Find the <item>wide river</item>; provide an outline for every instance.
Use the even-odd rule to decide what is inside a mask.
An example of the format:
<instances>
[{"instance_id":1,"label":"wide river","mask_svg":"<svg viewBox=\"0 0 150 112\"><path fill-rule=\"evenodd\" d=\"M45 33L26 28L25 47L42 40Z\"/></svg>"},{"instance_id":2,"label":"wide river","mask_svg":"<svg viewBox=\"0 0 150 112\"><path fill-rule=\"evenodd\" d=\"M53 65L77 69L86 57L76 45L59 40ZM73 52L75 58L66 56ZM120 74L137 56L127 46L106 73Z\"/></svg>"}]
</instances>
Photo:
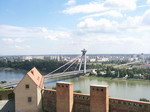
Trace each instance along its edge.
<instances>
[{"instance_id":1,"label":"wide river","mask_svg":"<svg viewBox=\"0 0 150 112\"><path fill-rule=\"evenodd\" d=\"M74 90L81 90L83 94L84 93L89 94L90 90L90 86L91 84L104 85L109 85L110 91L110 96L113 97L123 98L128 99L139 100L141 98L145 98L150 100L150 81L139 81L117 80L110 80L101 78L89 77L75 77L77 78L60 79L50 79L45 82L45 86L48 88L51 88L56 86L56 82L59 81L72 82L74 85ZM25 73L12 71L0 71L0 81L4 81L3 80L10 82L9 81L21 80Z\"/></svg>"}]
</instances>

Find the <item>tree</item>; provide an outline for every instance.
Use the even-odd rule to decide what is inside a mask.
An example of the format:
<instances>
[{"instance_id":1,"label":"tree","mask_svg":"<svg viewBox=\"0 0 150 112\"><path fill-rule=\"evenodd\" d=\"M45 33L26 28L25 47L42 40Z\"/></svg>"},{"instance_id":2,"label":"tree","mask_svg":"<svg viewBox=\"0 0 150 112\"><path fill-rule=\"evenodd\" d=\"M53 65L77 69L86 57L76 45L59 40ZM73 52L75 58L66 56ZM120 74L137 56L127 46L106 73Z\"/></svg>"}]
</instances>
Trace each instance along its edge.
<instances>
[{"instance_id":1,"label":"tree","mask_svg":"<svg viewBox=\"0 0 150 112\"><path fill-rule=\"evenodd\" d=\"M0 89L4 89L4 88L0 86Z\"/></svg>"},{"instance_id":2,"label":"tree","mask_svg":"<svg viewBox=\"0 0 150 112\"><path fill-rule=\"evenodd\" d=\"M150 100L149 100L145 98L140 98L139 101L150 102Z\"/></svg>"},{"instance_id":3,"label":"tree","mask_svg":"<svg viewBox=\"0 0 150 112\"><path fill-rule=\"evenodd\" d=\"M78 93L82 93L82 91L80 90L76 90L73 92Z\"/></svg>"}]
</instances>

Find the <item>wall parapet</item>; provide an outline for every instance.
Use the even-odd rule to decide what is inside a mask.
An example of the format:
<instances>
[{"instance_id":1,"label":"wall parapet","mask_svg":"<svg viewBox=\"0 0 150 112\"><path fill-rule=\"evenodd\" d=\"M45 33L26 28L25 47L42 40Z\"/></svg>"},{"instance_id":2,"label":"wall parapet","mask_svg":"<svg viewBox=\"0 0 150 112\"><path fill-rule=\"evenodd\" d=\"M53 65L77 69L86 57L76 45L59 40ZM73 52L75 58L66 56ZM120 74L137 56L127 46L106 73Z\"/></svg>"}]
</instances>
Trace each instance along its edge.
<instances>
[{"instance_id":1,"label":"wall parapet","mask_svg":"<svg viewBox=\"0 0 150 112\"><path fill-rule=\"evenodd\" d=\"M86 94L76 93L74 93L74 103L78 103L84 105L90 105L90 95Z\"/></svg>"},{"instance_id":2,"label":"wall parapet","mask_svg":"<svg viewBox=\"0 0 150 112\"><path fill-rule=\"evenodd\" d=\"M43 89L42 92L43 93L42 96L42 103L44 112L56 112L56 90L50 89Z\"/></svg>"},{"instance_id":3,"label":"wall parapet","mask_svg":"<svg viewBox=\"0 0 150 112\"><path fill-rule=\"evenodd\" d=\"M149 102L145 102L132 100L125 99L117 98L110 97L109 99L110 105L109 104L110 108L110 112L116 111L117 112L121 112L122 111L126 112L130 111L135 112L150 112L150 103Z\"/></svg>"},{"instance_id":4,"label":"wall parapet","mask_svg":"<svg viewBox=\"0 0 150 112\"><path fill-rule=\"evenodd\" d=\"M74 104L73 108L74 112L90 112L90 95L86 94L78 93L74 93Z\"/></svg>"},{"instance_id":5,"label":"wall parapet","mask_svg":"<svg viewBox=\"0 0 150 112\"><path fill-rule=\"evenodd\" d=\"M133 100L117 98L112 97L108 97L109 103L107 106L109 110L109 112L150 112L150 102L145 102ZM71 112L90 112L91 106L91 102L92 96L90 94L76 93L72 93L73 95L73 111ZM56 112L56 104L57 100L56 98L57 94L56 90L50 89L43 89L43 108L44 112ZM95 90L95 94L92 95L99 94L99 90L91 88L93 89L90 90L94 91ZM61 88L64 89L68 88L69 87L63 86L61 84ZM95 99L93 103L98 103L96 102L101 100ZM104 91L105 90L100 89L101 95ZM102 98L106 96L109 96L107 95L103 96L102 97Z\"/></svg>"},{"instance_id":6,"label":"wall parapet","mask_svg":"<svg viewBox=\"0 0 150 112\"><path fill-rule=\"evenodd\" d=\"M56 95L56 90L50 89L45 89L41 90L43 91L45 95Z\"/></svg>"}]
</instances>

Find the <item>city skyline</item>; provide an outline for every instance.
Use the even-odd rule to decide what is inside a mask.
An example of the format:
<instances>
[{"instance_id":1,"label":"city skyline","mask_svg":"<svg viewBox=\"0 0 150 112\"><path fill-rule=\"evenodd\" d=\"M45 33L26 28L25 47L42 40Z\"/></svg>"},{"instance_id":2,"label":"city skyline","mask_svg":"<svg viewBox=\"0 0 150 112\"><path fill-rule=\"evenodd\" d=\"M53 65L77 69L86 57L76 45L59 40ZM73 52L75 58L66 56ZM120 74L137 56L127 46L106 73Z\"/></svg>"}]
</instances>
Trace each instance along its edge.
<instances>
[{"instance_id":1,"label":"city skyline","mask_svg":"<svg viewBox=\"0 0 150 112\"><path fill-rule=\"evenodd\" d=\"M149 45L150 37L150 21L150 0L131 0L127 1L121 0L86 0L82 1L78 0L64 0L58 1L54 0L48 1L50 0L12 0L4 1L6 0L1 0L0 3L0 55L22 55L55 54L80 54L81 49L86 48L89 54L141 54L139 53L150 54L150 43Z\"/></svg>"}]
</instances>

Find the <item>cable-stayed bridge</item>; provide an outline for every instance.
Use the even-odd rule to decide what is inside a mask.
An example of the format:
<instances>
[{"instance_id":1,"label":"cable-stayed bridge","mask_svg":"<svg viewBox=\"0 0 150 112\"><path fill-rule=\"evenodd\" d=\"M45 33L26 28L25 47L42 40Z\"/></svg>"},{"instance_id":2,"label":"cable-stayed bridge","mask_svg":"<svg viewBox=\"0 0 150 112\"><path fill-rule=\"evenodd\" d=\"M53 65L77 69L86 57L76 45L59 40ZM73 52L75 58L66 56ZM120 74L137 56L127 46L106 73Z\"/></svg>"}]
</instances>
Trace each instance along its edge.
<instances>
[{"instance_id":1,"label":"cable-stayed bridge","mask_svg":"<svg viewBox=\"0 0 150 112\"><path fill-rule=\"evenodd\" d=\"M63 73L58 73L50 75L48 75L44 76L44 81L48 81L46 80L51 79L62 77L66 77L73 76L77 75L80 76L84 74L83 71L84 70L79 70L81 71L71 71ZM12 81L14 82L9 82L2 84L0 84L0 86L6 88L13 87L19 83L21 81ZM91 72L92 69L88 69L87 71L88 72L86 73Z\"/></svg>"},{"instance_id":2,"label":"cable-stayed bridge","mask_svg":"<svg viewBox=\"0 0 150 112\"><path fill-rule=\"evenodd\" d=\"M65 64L54 70L46 75L44 75L44 80L45 78L44 82L45 81L49 79L61 77L73 76L74 74L74 76L77 75L79 76L91 71L93 69L90 69L86 70L86 51L84 48L82 51L82 55L79 56L69 61ZM18 84L20 81L12 81L14 82L9 82L2 84L0 84L0 86L5 88L12 87ZM69 71L69 67L70 69L74 64L78 64L77 65L74 70L75 71ZM66 68L65 68L63 72L59 73L57 73L57 71L64 68L66 66L68 67ZM84 66L83 65L83 70L81 70L82 66L82 62Z\"/></svg>"}]
</instances>

